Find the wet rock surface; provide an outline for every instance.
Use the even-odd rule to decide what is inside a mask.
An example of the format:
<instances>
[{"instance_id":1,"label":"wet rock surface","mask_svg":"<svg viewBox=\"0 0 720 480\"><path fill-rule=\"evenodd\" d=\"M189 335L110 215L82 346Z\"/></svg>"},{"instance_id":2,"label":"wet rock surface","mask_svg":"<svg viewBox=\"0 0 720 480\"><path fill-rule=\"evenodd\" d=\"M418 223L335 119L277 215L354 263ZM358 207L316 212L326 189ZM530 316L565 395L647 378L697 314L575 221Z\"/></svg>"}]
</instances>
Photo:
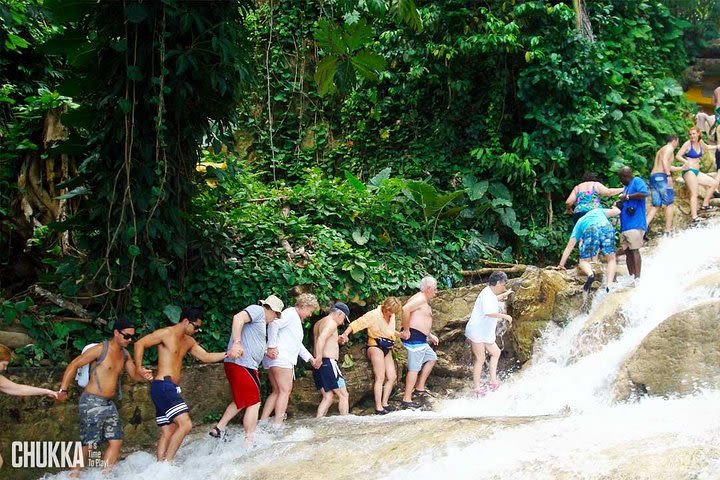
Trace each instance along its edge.
<instances>
[{"instance_id":1,"label":"wet rock surface","mask_svg":"<svg viewBox=\"0 0 720 480\"><path fill-rule=\"evenodd\" d=\"M666 319L645 337L638 347L628 358L620 368L615 385L615 395L617 400L623 400L636 395L645 395L664 396L690 393L701 388L720 388L720 331L717 327L717 321L720 316L720 301L714 300L677 313Z\"/></svg>"}]
</instances>

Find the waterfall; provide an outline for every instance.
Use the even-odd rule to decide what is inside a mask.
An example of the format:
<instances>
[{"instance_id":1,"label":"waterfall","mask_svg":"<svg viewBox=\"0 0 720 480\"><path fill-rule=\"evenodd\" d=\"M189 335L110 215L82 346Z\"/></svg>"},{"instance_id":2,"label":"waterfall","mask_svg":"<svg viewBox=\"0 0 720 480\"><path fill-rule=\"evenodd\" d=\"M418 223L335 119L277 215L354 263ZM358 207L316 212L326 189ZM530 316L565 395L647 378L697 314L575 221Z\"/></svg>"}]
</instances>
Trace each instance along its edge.
<instances>
[{"instance_id":1,"label":"waterfall","mask_svg":"<svg viewBox=\"0 0 720 480\"><path fill-rule=\"evenodd\" d=\"M306 478L335 479L378 478L424 480L443 478L498 479L609 479L720 478L720 390L700 390L691 395L673 398L644 398L629 402L615 402L612 386L620 366L651 330L672 314L712 298L720 298L719 285L701 279L720 274L720 225L714 224L665 237L643 257L642 279L632 288L628 278L620 278L620 286L608 293L596 293L589 310L560 327L552 323L539 339L530 365L506 379L499 390L481 398L464 398L444 401L435 412L398 412L382 417L335 417L294 421L282 433L259 429L256 446L245 447L240 426L231 426L229 443L209 438L203 430L190 438L181 448L175 465L158 464L148 452L137 452L120 462L109 478L145 478L155 480L188 480L285 479ZM602 308L612 310L618 307L626 319L616 336L589 338L591 348L579 351L577 346L589 319ZM81 478L103 479L99 471L88 471ZM52 478L68 478L66 472Z\"/></svg>"}]
</instances>

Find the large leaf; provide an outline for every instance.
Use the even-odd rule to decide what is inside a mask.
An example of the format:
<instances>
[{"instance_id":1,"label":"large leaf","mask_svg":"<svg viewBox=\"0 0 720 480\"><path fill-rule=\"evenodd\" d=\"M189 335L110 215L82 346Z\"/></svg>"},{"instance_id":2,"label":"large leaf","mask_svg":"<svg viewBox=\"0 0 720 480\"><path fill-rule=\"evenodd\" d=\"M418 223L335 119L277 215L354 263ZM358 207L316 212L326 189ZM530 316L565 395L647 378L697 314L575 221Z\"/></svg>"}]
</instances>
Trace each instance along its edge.
<instances>
[{"instance_id":1,"label":"large leaf","mask_svg":"<svg viewBox=\"0 0 720 480\"><path fill-rule=\"evenodd\" d=\"M182 310L179 306L173 305L166 305L163 310L164 315L173 323L176 324L181 320Z\"/></svg>"},{"instance_id":2,"label":"large leaf","mask_svg":"<svg viewBox=\"0 0 720 480\"><path fill-rule=\"evenodd\" d=\"M463 185L467 190L469 200L475 201L483 198L489 187L489 182L485 180L478 181L473 175L467 175L463 177Z\"/></svg>"},{"instance_id":3,"label":"large leaf","mask_svg":"<svg viewBox=\"0 0 720 480\"><path fill-rule=\"evenodd\" d=\"M345 169L344 174L346 179L349 184L355 188L358 192L362 193L367 191L367 186L350 172Z\"/></svg>"},{"instance_id":4,"label":"large leaf","mask_svg":"<svg viewBox=\"0 0 720 480\"><path fill-rule=\"evenodd\" d=\"M498 182L494 182L489 185L488 192L494 197L499 199L512 200L512 194L508 188L503 184Z\"/></svg>"},{"instance_id":5,"label":"large leaf","mask_svg":"<svg viewBox=\"0 0 720 480\"><path fill-rule=\"evenodd\" d=\"M433 217L438 214L455 200L465 195L465 190L460 190L444 194L440 194L433 186L425 182L417 181L409 181L404 192L404 194L421 206L426 217Z\"/></svg>"},{"instance_id":6,"label":"large leaf","mask_svg":"<svg viewBox=\"0 0 720 480\"><path fill-rule=\"evenodd\" d=\"M379 188L384 181L390 178L391 171L391 167L387 167L382 170L375 176L370 179L368 183L368 186L375 189Z\"/></svg>"},{"instance_id":7,"label":"large leaf","mask_svg":"<svg viewBox=\"0 0 720 480\"><path fill-rule=\"evenodd\" d=\"M379 79L379 73L386 67L386 60L380 55L366 50L362 50L350 58L350 61L359 75L366 79L377 82Z\"/></svg>"},{"instance_id":8,"label":"large leaf","mask_svg":"<svg viewBox=\"0 0 720 480\"><path fill-rule=\"evenodd\" d=\"M370 235L370 233L367 229L364 233L358 228L353 231L352 236L353 240L359 245L364 245L368 242Z\"/></svg>"},{"instance_id":9,"label":"large leaf","mask_svg":"<svg viewBox=\"0 0 720 480\"><path fill-rule=\"evenodd\" d=\"M339 28L333 23L325 19L323 19L318 22L318 26L314 32L314 37L319 47L323 50L330 54L341 55L349 53L346 42L344 41L341 29Z\"/></svg>"},{"instance_id":10,"label":"large leaf","mask_svg":"<svg viewBox=\"0 0 720 480\"><path fill-rule=\"evenodd\" d=\"M371 27L367 25L366 21L363 19L345 27L343 35L343 39L347 47L347 52L352 52L362 47L363 47L373 39L373 31Z\"/></svg>"},{"instance_id":11,"label":"large leaf","mask_svg":"<svg viewBox=\"0 0 720 480\"><path fill-rule=\"evenodd\" d=\"M338 66L338 58L334 56L326 56L318 65L314 77L316 83L318 87L318 92L321 97L336 90L334 79Z\"/></svg>"},{"instance_id":12,"label":"large leaf","mask_svg":"<svg viewBox=\"0 0 720 480\"><path fill-rule=\"evenodd\" d=\"M391 8L397 20L406 24L416 31L423 31L423 24L416 6L413 0L393 0Z\"/></svg>"},{"instance_id":13,"label":"large leaf","mask_svg":"<svg viewBox=\"0 0 720 480\"><path fill-rule=\"evenodd\" d=\"M363 270L359 267L357 266L353 266L350 272L351 276L353 280L360 284L364 282L365 278L365 274Z\"/></svg>"}]
</instances>

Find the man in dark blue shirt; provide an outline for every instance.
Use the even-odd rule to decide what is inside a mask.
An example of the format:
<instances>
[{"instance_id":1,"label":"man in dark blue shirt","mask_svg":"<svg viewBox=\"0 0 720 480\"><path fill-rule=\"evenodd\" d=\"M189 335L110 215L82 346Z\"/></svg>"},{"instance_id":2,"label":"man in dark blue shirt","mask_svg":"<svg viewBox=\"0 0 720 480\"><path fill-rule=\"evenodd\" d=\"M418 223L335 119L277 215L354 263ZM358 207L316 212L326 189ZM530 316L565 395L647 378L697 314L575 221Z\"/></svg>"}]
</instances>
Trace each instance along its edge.
<instances>
[{"instance_id":1,"label":"man in dark blue shirt","mask_svg":"<svg viewBox=\"0 0 720 480\"><path fill-rule=\"evenodd\" d=\"M640 277L641 267L641 258L639 250L643 245L643 238L647 229L646 216L646 198L648 194L648 188L644 180L639 177L635 177L629 167L623 167L617 172L621 182L625 187L624 192L620 195L621 209L620 219L621 229L621 249L625 251L628 271L636 279Z\"/></svg>"}]
</instances>

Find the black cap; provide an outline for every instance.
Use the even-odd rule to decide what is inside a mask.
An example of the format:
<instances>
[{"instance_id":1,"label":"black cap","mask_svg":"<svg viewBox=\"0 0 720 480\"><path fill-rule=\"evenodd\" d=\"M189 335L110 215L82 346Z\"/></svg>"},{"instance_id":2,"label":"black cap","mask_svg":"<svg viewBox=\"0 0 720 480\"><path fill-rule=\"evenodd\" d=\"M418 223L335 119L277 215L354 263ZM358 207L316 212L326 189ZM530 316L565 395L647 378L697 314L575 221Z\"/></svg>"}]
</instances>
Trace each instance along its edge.
<instances>
[{"instance_id":1,"label":"black cap","mask_svg":"<svg viewBox=\"0 0 720 480\"><path fill-rule=\"evenodd\" d=\"M125 329L131 328L135 328L134 324L128 317L124 316L119 316L115 321L113 326L113 330L121 331Z\"/></svg>"},{"instance_id":2,"label":"black cap","mask_svg":"<svg viewBox=\"0 0 720 480\"><path fill-rule=\"evenodd\" d=\"M345 314L346 320L350 321L349 320L350 311L348 306L344 303L340 302L336 302L333 307L334 309L339 310Z\"/></svg>"}]
</instances>

